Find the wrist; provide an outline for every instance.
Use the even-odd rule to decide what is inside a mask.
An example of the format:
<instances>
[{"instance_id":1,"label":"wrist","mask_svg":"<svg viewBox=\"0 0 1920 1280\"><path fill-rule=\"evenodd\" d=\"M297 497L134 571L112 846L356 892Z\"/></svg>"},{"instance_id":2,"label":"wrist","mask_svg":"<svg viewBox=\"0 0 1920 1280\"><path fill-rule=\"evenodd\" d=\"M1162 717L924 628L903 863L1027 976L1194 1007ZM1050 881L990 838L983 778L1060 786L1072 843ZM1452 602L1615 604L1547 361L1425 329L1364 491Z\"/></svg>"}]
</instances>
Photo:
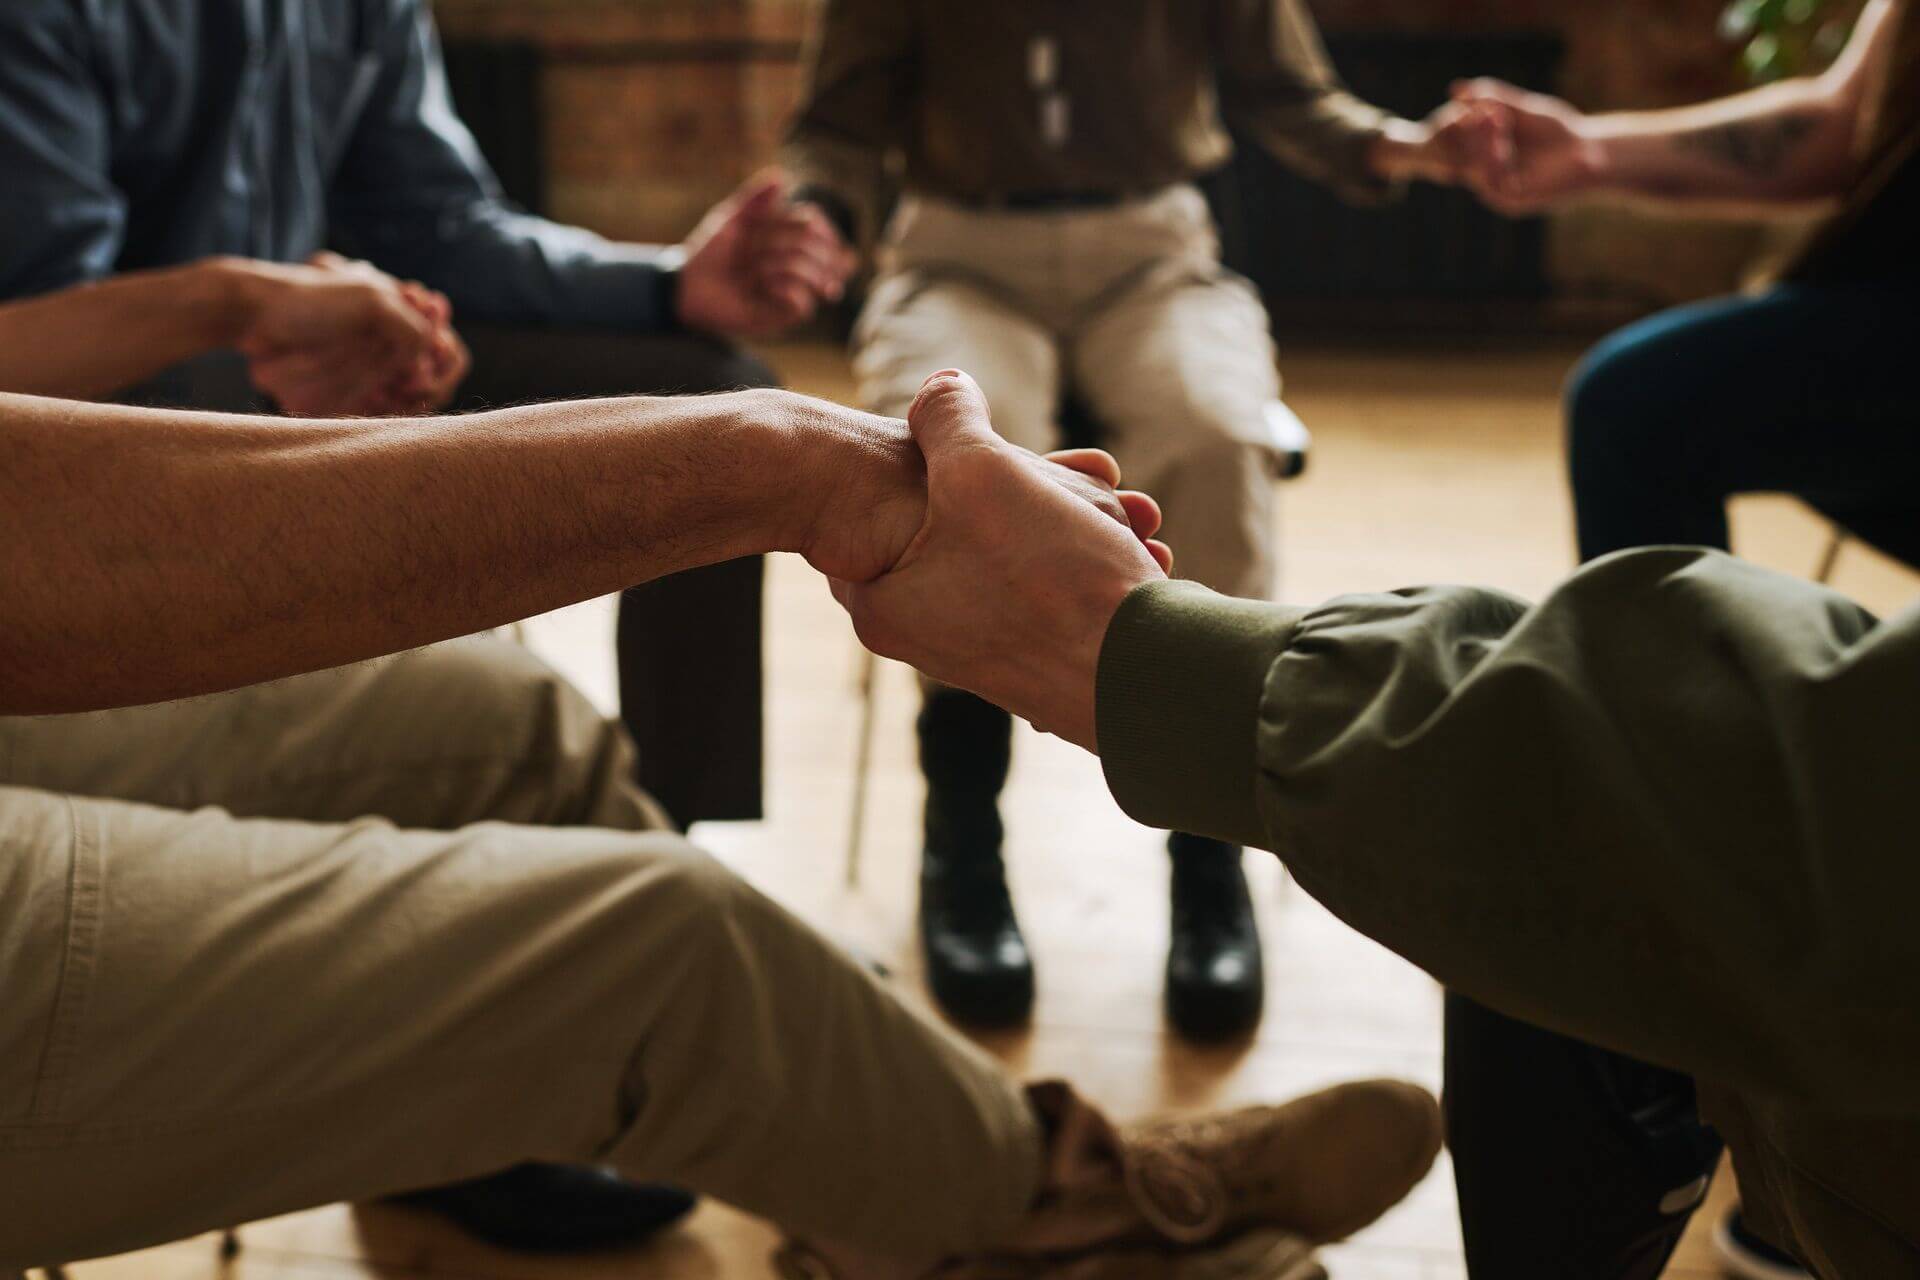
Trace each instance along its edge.
<instances>
[{"instance_id":1,"label":"wrist","mask_svg":"<svg viewBox=\"0 0 1920 1280\"><path fill-rule=\"evenodd\" d=\"M683 245L675 245L662 248L655 260L660 270L666 299L665 312L675 330L686 331L697 327L689 323L686 311L686 279L685 270L689 255Z\"/></svg>"},{"instance_id":2,"label":"wrist","mask_svg":"<svg viewBox=\"0 0 1920 1280\"><path fill-rule=\"evenodd\" d=\"M722 419L717 428L739 433L751 465L754 519L764 523L758 536L771 549L805 555L816 540L826 514L833 477L842 464L838 435L829 425L834 406L777 388L752 388L710 397L705 401Z\"/></svg>"},{"instance_id":3,"label":"wrist","mask_svg":"<svg viewBox=\"0 0 1920 1280\"><path fill-rule=\"evenodd\" d=\"M1435 176L1435 167L1430 156L1432 136L1431 128L1423 123L1392 116L1384 122L1370 144L1368 161L1375 174L1386 181L1402 182L1418 178L1429 179Z\"/></svg>"},{"instance_id":4,"label":"wrist","mask_svg":"<svg viewBox=\"0 0 1920 1280\"><path fill-rule=\"evenodd\" d=\"M1123 604L1137 588L1159 577L1155 574L1118 572L1104 577L1090 577L1075 584L1066 599L1053 603L1063 629L1049 649L1050 664L1031 663L1033 675L1040 677L1029 705L1047 709L1035 725L1098 755L1100 751L1098 728L1098 676L1106 639Z\"/></svg>"},{"instance_id":5,"label":"wrist","mask_svg":"<svg viewBox=\"0 0 1920 1280\"><path fill-rule=\"evenodd\" d=\"M207 346L215 348L235 346L252 327L273 296L284 286L265 264L238 257L222 256L204 259L186 267L189 302L187 312L194 317Z\"/></svg>"},{"instance_id":6,"label":"wrist","mask_svg":"<svg viewBox=\"0 0 1920 1280\"><path fill-rule=\"evenodd\" d=\"M1604 115L1577 117L1567 125L1573 144L1574 189L1586 193L1619 187L1625 182L1634 133L1625 113L1612 113Z\"/></svg>"}]
</instances>

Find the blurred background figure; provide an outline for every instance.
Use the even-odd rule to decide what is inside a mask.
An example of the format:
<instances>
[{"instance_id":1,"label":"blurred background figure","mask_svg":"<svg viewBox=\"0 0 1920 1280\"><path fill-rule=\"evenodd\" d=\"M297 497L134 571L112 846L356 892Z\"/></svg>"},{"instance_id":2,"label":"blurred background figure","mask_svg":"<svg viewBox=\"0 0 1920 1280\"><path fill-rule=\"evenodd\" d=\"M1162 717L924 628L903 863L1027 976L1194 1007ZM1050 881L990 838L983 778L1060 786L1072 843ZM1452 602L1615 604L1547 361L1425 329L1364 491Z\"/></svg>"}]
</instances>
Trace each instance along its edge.
<instances>
[{"instance_id":1,"label":"blurred background figure","mask_svg":"<svg viewBox=\"0 0 1920 1280\"><path fill-rule=\"evenodd\" d=\"M1233 595L1264 597L1271 591L1274 457L1263 415L1281 392L1265 311L1248 283L1223 267L1214 222L1194 180L1230 157L1229 120L1284 160L1357 201L1380 201L1409 179L1449 180L1489 126L1490 113L1468 103L1447 103L1422 122L1403 119L1362 102L1341 87L1300 0L1128 0L1124 4L831 0L812 50L809 87L784 154L799 196L785 230L769 232L769 249L834 228L848 247L879 239L879 268L853 336L860 399L873 411L901 415L926 376L949 365L971 371L987 393L999 432L1035 451L1057 447L1063 396L1080 400L1130 478L1161 498L1184 574ZM1009 767L1011 719L968 693L928 687L917 727L927 786L919 922L930 986L950 1015L977 1026L1020 1023L1032 1009L1034 969L1006 887L998 797ZM1197 1040L1241 1035L1256 1024L1264 1002L1261 949L1237 847L1175 832L1166 1006L1172 1025ZM831 277L783 252L761 275L764 290L796 310ZM883 227L889 165L900 159L904 196Z\"/></svg>"}]
</instances>

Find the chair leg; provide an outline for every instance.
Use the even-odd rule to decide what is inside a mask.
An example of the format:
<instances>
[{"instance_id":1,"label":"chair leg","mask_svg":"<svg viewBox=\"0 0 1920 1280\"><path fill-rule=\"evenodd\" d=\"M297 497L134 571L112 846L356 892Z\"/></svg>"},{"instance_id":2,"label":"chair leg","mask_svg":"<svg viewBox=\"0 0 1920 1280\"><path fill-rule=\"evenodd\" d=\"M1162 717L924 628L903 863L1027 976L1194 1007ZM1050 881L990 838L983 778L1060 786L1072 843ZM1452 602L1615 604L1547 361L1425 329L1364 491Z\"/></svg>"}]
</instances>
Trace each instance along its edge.
<instances>
[{"instance_id":1,"label":"chair leg","mask_svg":"<svg viewBox=\"0 0 1920 1280\"><path fill-rule=\"evenodd\" d=\"M1845 530L1836 525L1833 529L1833 535L1823 554L1815 575L1815 581L1823 585L1830 584L1839 556L1848 536Z\"/></svg>"},{"instance_id":2,"label":"chair leg","mask_svg":"<svg viewBox=\"0 0 1920 1280\"><path fill-rule=\"evenodd\" d=\"M853 773L854 777L844 868L845 885L850 890L859 888L874 730L878 658L862 646L858 679L858 692L862 703Z\"/></svg>"},{"instance_id":3,"label":"chair leg","mask_svg":"<svg viewBox=\"0 0 1920 1280\"><path fill-rule=\"evenodd\" d=\"M230 1228L225 1230L222 1234L219 1246L219 1256L223 1262L232 1261L240 1252L241 1244L237 1229Z\"/></svg>"}]
</instances>

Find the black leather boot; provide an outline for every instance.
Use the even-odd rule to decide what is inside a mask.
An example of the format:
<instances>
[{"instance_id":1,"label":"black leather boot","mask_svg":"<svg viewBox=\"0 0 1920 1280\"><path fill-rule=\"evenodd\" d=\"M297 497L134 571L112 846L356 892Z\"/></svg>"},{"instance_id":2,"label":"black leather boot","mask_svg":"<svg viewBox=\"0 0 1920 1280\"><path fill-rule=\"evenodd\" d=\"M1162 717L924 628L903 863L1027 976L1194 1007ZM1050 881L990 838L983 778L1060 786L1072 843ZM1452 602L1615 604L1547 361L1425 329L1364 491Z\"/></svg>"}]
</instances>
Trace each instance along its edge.
<instances>
[{"instance_id":1,"label":"black leather boot","mask_svg":"<svg viewBox=\"0 0 1920 1280\"><path fill-rule=\"evenodd\" d=\"M1002 1027L1022 1023L1030 1014L1034 997L1033 966L1012 907L1001 856L1002 826L996 802L1008 771L1012 717L970 693L940 688L927 696L918 720L921 762L928 783L919 919L928 982L939 1005L957 1021L981 1027Z\"/></svg>"},{"instance_id":2,"label":"black leather boot","mask_svg":"<svg viewBox=\"0 0 1920 1280\"><path fill-rule=\"evenodd\" d=\"M1264 999L1264 977L1261 945L1242 864L1240 846L1175 832L1168 841L1172 864L1172 923L1165 992L1168 1019L1181 1034L1196 1041L1216 1041L1247 1034L1260 1022Z\"/></svg>"},{"instance_id":3,"label":"black leather boot","mask_svg":"<svg viewBox=\"0 0 1920 1280\"><path fill-rule=\"evenodd\" d=\"M631 1248L684 1218L697 1203L692 1195L675 1187L635 1183L601 1168L528 1163L477 1179L390 1197L393 1203L443 1216L468 1233L499 1248L532 1253L558 1254Z\"/></svg>"}]
</instances>

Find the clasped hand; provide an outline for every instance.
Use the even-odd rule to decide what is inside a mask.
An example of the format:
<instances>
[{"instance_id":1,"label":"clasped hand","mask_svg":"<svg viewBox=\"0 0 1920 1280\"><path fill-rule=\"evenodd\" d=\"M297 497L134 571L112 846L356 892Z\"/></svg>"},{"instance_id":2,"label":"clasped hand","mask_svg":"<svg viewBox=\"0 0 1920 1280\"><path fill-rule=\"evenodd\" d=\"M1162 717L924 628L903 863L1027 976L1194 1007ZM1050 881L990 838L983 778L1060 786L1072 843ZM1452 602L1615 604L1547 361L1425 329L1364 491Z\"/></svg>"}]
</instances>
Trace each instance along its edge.
<instances>
[{"instance_id":1,"label":"clasped hand","mask_svg":"<svg viewBox=\"0 0 1920 1280\"><path fill-rule=\"evenodd\" d=\"M1173 553L1157 538L1162 516L1151 496L1121 489L1118 463L1103 451L1081 449L1041 457L1005 441L993 431L985 398L969 375L948 369L927 380L908 413L908 430L925 463L925 498L917 519L899 522L897 550L877 566L841 559L823 542L807 549L810 561L826 572L862 643L881 655L902 660L937 680L970 690L1021 715L1042 729L1094 749L1094 674L1107 625L1127 593L1169 572Z\"/></svg>"}]
</instances>

